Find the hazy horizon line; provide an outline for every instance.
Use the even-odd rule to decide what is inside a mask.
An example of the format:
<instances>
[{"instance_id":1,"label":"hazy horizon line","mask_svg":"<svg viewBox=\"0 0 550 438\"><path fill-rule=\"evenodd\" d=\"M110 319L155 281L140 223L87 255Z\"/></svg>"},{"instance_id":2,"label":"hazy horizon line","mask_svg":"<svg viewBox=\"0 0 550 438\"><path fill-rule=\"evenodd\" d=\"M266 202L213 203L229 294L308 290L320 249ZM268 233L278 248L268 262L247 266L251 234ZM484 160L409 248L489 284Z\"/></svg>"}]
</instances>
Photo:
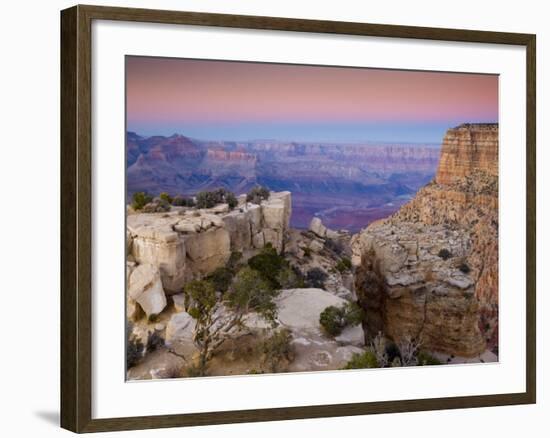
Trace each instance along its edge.
<instances>
[{"instance_id":1,"label":"hazy horizon line","mask_svg":"<svg viewBox=\"0 0 550 438\"><path fill-rule=\"evenodd\" d=\"M293 143L309 145L315 144L320 145L346 145L353 146L370 145L375 146L381 144L393 145L391 144L404 145L433 146L440 147L442 140L438 142L434 141L416 141L394 140L385 140L377 139L350 141L308 140L285 139L269 138L248 138L238 139L226 138L222 139L202 138L187 135L180 132L174 132L171 134L141 134L135 130L127 129L125 132L137 135L142 138L146 139L154 137L162 137L169 138L177 136L181 136L191 140L200 142L227 143L256 143L260 142L279 143Z\"/></svg>"}]
</instances>

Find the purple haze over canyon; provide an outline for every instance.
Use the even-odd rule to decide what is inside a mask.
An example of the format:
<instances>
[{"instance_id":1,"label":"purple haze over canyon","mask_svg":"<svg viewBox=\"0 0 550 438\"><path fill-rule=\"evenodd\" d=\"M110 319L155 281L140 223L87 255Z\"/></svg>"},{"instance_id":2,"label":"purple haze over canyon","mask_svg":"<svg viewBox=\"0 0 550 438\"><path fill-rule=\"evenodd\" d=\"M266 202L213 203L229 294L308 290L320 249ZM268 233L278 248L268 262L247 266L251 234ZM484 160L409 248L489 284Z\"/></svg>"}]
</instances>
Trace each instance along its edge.
<instances>
[{"instance_id":1,"label":"purple haze over canyon","mask_svg":"<svg viewBox=\"0 0 550 438\"><path fill-rule=\"evenodd\" d=\"M273 190L290 190L293 197L292 227L305 228L314 215L321 217L328 227L357 231L372 221L390 215L433 178L439 159L439 145L447 129L464 122L498 122L498 76L491 75L289 65L140 57L126 58L127 154L127 197L138 191L191 195L199 191L224 187L240 195L259 183Z\"/></svg>"}]
</instances>

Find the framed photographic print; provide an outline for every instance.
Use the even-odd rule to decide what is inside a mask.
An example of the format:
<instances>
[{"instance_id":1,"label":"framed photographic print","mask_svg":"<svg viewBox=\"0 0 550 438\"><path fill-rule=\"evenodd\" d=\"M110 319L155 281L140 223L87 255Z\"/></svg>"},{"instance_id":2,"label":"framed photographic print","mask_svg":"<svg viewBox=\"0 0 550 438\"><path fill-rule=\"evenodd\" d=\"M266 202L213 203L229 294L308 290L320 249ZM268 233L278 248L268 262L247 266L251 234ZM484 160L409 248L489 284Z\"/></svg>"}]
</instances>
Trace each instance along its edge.
<instances>
[{"instance_id":1,"label":"framed photographic print","mask_svg":"<svg viewBox=\"0 0 550 438\"><path fill-rule=\"evenodd\" d=\"M88 6L76 6L61 12L62 225L61 426L77 432L151 428L535 403L535 35L525 34Z\"/></svg>"}]
</instances>

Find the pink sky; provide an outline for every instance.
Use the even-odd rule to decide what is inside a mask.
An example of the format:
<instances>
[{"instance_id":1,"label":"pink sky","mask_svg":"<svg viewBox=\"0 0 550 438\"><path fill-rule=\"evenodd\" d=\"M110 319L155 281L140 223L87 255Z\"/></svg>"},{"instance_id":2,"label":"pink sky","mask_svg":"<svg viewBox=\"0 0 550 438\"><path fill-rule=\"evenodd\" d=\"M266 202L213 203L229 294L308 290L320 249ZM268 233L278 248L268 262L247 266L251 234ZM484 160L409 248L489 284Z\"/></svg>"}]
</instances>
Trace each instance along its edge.
<instances>
[{"instance_id":1,"label":"pink sky","mask_svg":"<svg viewBox=\"0 0 550 438\"><path fill-rule=\"evenodd\" d=\"M127 57L127 116L129 125L179 123L195 124L236 123L276 123L280 122L311 123L404 122L408 123L498 121L498 77L494 75L464 74L354 68L305 66L219 61L208 61L146 57Z\"/></svg>"}]
</instances>

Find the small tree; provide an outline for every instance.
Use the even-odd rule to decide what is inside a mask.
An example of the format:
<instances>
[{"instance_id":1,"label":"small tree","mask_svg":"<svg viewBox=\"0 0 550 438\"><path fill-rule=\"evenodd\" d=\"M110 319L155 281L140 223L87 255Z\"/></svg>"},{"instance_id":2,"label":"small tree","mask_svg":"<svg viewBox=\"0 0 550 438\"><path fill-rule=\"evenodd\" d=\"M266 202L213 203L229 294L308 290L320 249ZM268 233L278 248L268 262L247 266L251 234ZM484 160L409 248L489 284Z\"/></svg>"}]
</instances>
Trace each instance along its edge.
<instances>
[{"instance_id":1,"label":"small tree","mask_svg":"<svg viewBox=\"0 0 550 438\"><path fill-rule=\"evenodd\" d=\"M268 200L270 196L270 193L268 189L262 186L256 186L249 191L246 198L246 201L249 202L256 204L261 204L262 200Z\"/></svg>"},{"instance_id":2,"label":"small tree","mask_svg":"<svg viewBox=\"0 0 550 438\"><path fill-rule=\"evenodd\" d=\"M294 353L291 342L292 338L290 330L286 329L282 329L276 331L268 338L261 343L260 348L262 355L262 360L263 366L267 368L268 372L275 373L281 371L284 363L292 361L294 357Z\"/></svg>"},{"instance_id":3,"label":"small tree","mask_svg":"<svg viewBox=\"0 0 550 438\"><path fill-rule=\"evenodd\" d=\"M196 204L197 208L211 208L215 206L218 202L218 198L216 196L214 192L202 191L204 192L199 192L196 196Z\"/></svg>"},{"instance_id":4,"label":"small tree","mask_svg":"<svg viewBox=\"0 0 550 438\"><path fill-rule=\"evenodd\" d=\"M226 192L224 196L224 199L225 201L228 205L231 210L232 210L238 205L238 201L234 194L230 192Z\"/></svg>"},{"instance_id":5,"label":"small tree","mask_svg":"<svg viewBox=\"0 0 550 438\"><path fill-rule=\"evenodd\" d=\"M259 254L249 259L248 264L251 268L257 271L266 279L270 282L273 288L280 288L281 286L278 280L278 276L283 269L288 267L288 263L283 256L280 256L274 248L268 243Z\"/></svg>"},{"instance_id":6,"label":"small tree","mask_svg":"<svg viewBox=\"0 0 550 438\"><path fill-rule=\"evenodd\" d=\"M344 273L345 272L351 270L352 266L351 260L349 258L345 257L338 261L336 268L340 273Z\"/></svg>"},{"instance_id":7,"label":"small tree","mask_svg":"<svg viewBox=\"0 0 550 438\"><path fill-rule=\"evenodd\" d=\"M296 267L292 266L286 266L281 269L278 274L276 278L278 283L282 289L303 288L305 284L303 277L300 271Z\"/></svg>"},{"instance_id":8,"label":"small tree","mask_svg":"<svg viewBox=\"0 0 550 438\"><path fill-rule=\"evenodd\" d=\"M238 272L230 289L226 295L226 299L229 306L237 312L243 315L253 310L269 321L273 322L276 316L276 306L273 300L276 296L278 292L259 272L249 267L245 267Z\"/></svg>"},{"instance_id":9,"label":"small tree","mask_svg":"<svg viewBox=\"0 0 550 438\"><path fill-rule=\"evenodd\" d=\"M172 204L173 200L173 198L166 192L161 192L159 196L160 199L167 202L168 204Z\"/></svg>"},{"instance_id":10,"label":"small tree","mask_svg":"<svg viewBox=\"0 0 550 438\"><path fill-rule=\"evenodd\" d=\"M186 198L180 195L176 195L173 199L172 201L172 205L175 206L179 206L194 207L195 205L193 198L189 197L190 198Z\"/></svg>"},{"instance_id":11,"label":"small tree","mask_svg":"<svg viewBox=\"0 0 550 438\"><path fill-rule=\"evenodd\" d=\"M196 324L193 335L193 341L199 352L197 368L199 375L205 375L208 362L221 345L228 339L234 336L244 329L242 322L243 317L249 312L253 310L269 321L274 321L276 314L276 308L273 299L276 294L267 281L257 272L249 268L244 268L237 275L228 291L222 295L217 292L211 281L205 280L197 280L188 284L184 289L189 314L196 320Z\"/></svg>"},{"instance_id":12,"label":"small tree","mask_svg":"<svg viewBox=\"0 0 550 438\"><path fill-rule=\"evenodd\" d=\"M438 256L444 260L446 260L452 257L452 255L450 251L448 249L444 248L438 252Z\"/></svg>"},{"instance_id":13,"label":"small tree","mask_svg":"<svg viewBox=\"0 0 550 438\"><path fill-rule=\"evenodd\" d=\"M137 211L143 209L144 206L149 203L153 200L152 196L149 195L145 192L135 192L132 197L132 208Z\"/></svg>"},{"instance_id":14,"label":"small tree","mask_svg":"<svg viewBox=\"0 0 550 438\"><path fill-rule=\"evenodd\" d=\"M222 203L227 203L231 210L237 206L238 202L234 194L226 189L221 188L214 191L207 191L199 192L196 197L196 206L199 208L212 208L216 205Z\"/></svg>"},{"instance_id":15,"label":"small tree","mask_svg":"<svg viewBox=\"0 0 550 438\"><path fill-rule=\"evenodd\" d=\"M210 274L206 279L210 281L214 287L217 292L225 293L228 289L234 276L234 272L230 269L226 267L220 267Z\"/></svg>"}]
</instances>

